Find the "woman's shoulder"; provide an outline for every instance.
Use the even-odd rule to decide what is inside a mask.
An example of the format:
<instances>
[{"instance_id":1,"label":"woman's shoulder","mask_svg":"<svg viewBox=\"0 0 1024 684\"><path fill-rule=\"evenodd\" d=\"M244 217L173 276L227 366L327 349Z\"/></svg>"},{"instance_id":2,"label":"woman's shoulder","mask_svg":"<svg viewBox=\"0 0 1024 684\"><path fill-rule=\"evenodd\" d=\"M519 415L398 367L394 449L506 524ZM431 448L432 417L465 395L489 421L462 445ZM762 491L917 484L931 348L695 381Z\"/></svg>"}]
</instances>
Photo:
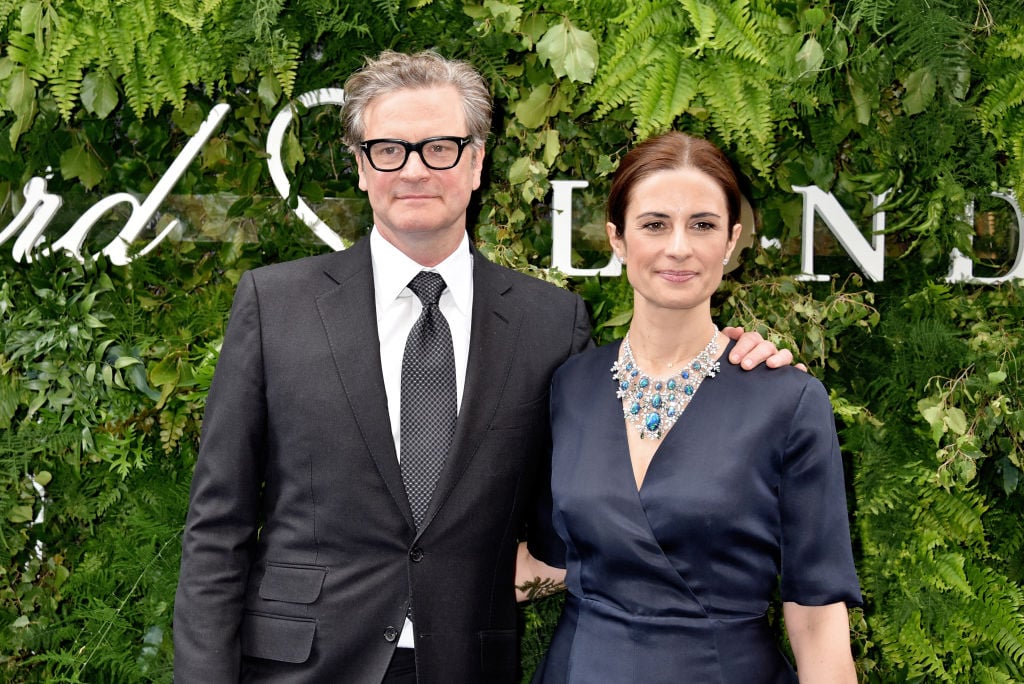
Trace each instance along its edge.
<instances>
[{"instance_id":1,"label":"woman's shoulder","mask_svg":"<svg viewBox=\"0 0 1024 684\"><path fill-rule=\"evenodd\" d=\"M588 374L601 370L610 376L611 366L617 359L620 341L616 341L582 351L569 357L556 371L556 377L583 373Z\"/></svg>"}]
</instances>

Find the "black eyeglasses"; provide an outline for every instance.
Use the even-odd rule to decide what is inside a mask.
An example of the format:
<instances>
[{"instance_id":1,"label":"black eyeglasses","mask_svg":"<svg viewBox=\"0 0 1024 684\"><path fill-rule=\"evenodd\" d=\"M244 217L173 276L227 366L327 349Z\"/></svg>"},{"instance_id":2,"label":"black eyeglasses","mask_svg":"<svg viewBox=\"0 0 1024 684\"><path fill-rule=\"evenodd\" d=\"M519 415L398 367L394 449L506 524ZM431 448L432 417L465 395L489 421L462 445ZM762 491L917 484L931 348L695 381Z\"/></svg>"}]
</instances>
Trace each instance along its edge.
<instances>
[{"instance_id":1,"label":"black eyeglasses","mask_svg":"<svg viewBox=\"0 0 1024 684\"><path fill-rule=\"evenodd\" d=\"M435 170L446 170L454 167L459 163L464 149L473 139L473 137L440 136L428 138L414 143L399 139L374 139L359 143L359 147L376 170L384 172L397 171L404 167L411 152L416 151L426 167Z\"/></svg>"}]
</instances>

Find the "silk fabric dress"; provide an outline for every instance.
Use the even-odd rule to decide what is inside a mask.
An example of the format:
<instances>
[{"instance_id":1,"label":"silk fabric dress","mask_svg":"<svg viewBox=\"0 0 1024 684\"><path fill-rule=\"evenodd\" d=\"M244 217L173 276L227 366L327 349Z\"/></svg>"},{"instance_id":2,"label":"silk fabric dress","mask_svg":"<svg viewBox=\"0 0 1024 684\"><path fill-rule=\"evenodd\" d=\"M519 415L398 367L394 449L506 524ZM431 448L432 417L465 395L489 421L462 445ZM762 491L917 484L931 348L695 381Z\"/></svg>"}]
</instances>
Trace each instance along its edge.
<instances>
[{"instance_id":1,"label":"silk fabric dress","mask_svg":"<svg viewBox=\"0 0 1024 684\"><path fill-rule=\"evenodd\" d=\"M822 383L795 368L742 370L723 359L719 375L705 380L676 424L661 440L640 489L636 487L628 450L625 424L610 369L618 356L619 342L571 357L554 376L552 390L554 528L565 543L568 597L549 651L534 678L538 683L663 683L736 684L796 682L794 670L782 654L766 617L770 604L778 599L811 605L861 601L851 548L842 463L830 403Z\"/></svg>"}]
</instances>

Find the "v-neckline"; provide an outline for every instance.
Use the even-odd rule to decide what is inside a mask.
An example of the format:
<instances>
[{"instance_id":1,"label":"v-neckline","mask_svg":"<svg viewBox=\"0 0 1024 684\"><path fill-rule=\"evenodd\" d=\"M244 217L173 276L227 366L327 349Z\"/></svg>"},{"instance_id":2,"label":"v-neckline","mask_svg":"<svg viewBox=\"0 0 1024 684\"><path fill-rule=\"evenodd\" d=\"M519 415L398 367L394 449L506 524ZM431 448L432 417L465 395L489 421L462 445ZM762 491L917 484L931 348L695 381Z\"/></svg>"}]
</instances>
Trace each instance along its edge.
<instances>
[{"instance_id":1,"label":"v-neckline","mask_svg":"<svg viewBox=\"0 0 1024 684\"><path fill-rule=\"evenodd\" d=\"M701 394L700 390L704 383L702 382L673 425L656 440L657 444L649 459L641 480L638 483L633 465L633 457L630 445L630 430L636 430L629 423L623 414L622 400L617 397L615 401L621 421L622 429L621 434L625 443L629 475L632 483L642 505L642 493L647 482L650 471L665 443L685 419L687 412L692 410L693 404ZM725 359L724 363L728 364L728 354L734 344L734 340L729 339L717 360ZM613 359L618 360L620 352L620 345L612 345L615 351ZM714 378L706 378L705 381L709 380L713 382ZM636 440L644 441L637 435Z\"/></svg>"}]
</instances>

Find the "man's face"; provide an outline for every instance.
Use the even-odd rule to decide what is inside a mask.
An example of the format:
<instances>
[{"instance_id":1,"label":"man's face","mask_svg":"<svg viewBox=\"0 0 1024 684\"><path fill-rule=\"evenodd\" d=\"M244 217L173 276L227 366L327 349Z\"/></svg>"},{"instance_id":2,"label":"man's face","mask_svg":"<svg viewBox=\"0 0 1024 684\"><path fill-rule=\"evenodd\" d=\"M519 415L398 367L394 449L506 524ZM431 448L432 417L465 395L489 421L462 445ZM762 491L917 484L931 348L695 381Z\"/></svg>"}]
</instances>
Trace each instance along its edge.
<instances>
[{"instance_id":1,"label":"man's face","mask_svg":"<svg viewBox=\"0 0 1024 684\"><path fill-rule=\"evenodd\" d=\"M375 170L362 152L357 155L359 187L368 194L376 227L383 237L414 259L427 266L426 261L440 261L454 251L466 229L466 210L473 191L479 187L483 160L483 151L467 145L459 162L454 168L438 171L426 167L418 153L412 151L401 170L386 172ZM404 89L380 96L371 101L364 112L365 140L384 138L400 139L412 143L436 136L468 136L459 92L452 86L429 89Z\"/></svg>"}]
</instances>

